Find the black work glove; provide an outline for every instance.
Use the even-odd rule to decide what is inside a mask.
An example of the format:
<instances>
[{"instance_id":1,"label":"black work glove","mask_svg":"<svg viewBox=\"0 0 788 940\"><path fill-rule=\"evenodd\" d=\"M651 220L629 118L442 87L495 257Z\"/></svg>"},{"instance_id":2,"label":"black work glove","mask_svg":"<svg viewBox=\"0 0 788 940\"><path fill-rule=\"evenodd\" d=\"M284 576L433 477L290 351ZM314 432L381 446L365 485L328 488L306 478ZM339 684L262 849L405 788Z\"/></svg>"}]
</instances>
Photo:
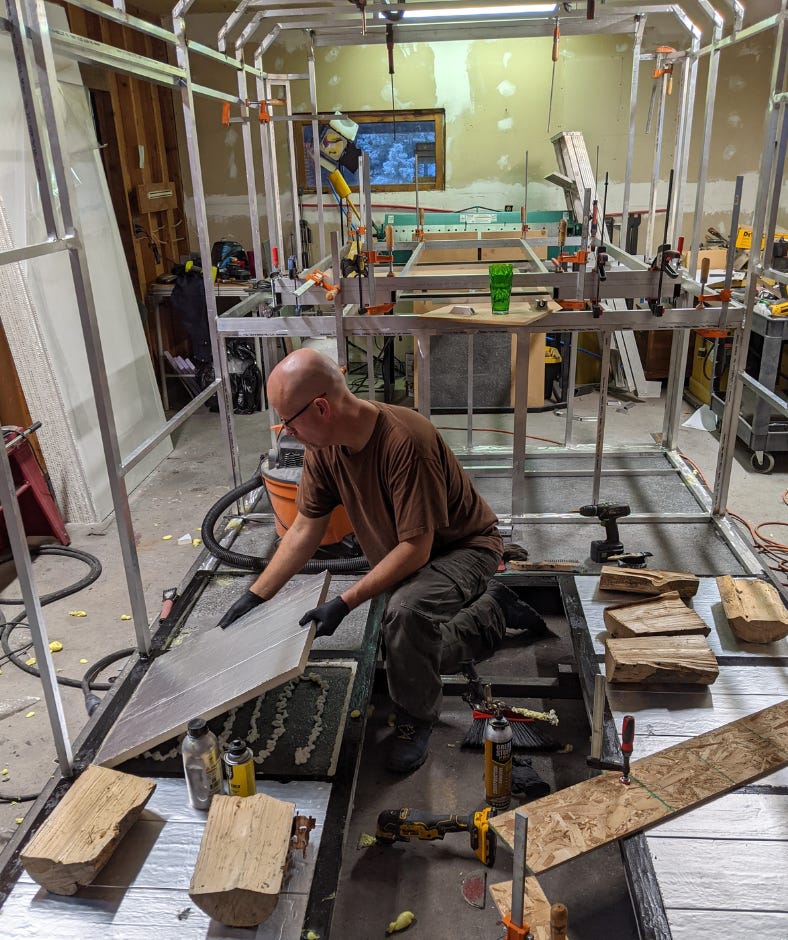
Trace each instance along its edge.
<instances>
[{"instance_id":1,"label":"black work glove","mask_svg":"<svg viewBox=\"0 0 788 940\"><path fill-rule=\"evenodd\" d=\"M264 602L263 598L249 590L247 590L225 613L219 622L218 626L224 629L248 612Z\"/></svg>"},{"instance_id":2,"label":"black work glove","mask_svg":"<svg viewBox=\"0 0 788 940\"><path fill-rule=\"evenodd\" d=\"M350 613L350 609L341 597L337 596L328 602L306 612L299 622L302 627L308 626L313 620L316 624L315 637L331 636L345 617Z\"/></svg>"}]
</instances>

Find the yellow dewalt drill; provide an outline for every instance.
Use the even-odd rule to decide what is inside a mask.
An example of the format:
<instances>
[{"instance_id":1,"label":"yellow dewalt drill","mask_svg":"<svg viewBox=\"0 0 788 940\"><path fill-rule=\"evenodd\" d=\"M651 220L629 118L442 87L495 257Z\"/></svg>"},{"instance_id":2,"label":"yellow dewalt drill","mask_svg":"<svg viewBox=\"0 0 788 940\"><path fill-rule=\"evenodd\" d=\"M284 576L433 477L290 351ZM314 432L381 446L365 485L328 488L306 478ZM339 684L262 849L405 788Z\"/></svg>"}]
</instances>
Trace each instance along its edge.
<instances>
[{"instance_id":1,"label":"yellow dewalt drill","mask_svg":"<svg viewBox=\"0 0 788 940\"><path fill-rule=\"evenodd\" d=\"M468 832L470 836L470 845L475 854L484 865L490 867L494 864L496 851L496 834L489 828L489 817L492 812L492 807L466 815L452 814L442 815L432 814L405 807L397 810L387 810L380 813L377 823L376 838L378 842L392 844L397 841L408 841L412 838L430 841L443 839L448 833L459 832Z\"/></svg>"}]
</instances>

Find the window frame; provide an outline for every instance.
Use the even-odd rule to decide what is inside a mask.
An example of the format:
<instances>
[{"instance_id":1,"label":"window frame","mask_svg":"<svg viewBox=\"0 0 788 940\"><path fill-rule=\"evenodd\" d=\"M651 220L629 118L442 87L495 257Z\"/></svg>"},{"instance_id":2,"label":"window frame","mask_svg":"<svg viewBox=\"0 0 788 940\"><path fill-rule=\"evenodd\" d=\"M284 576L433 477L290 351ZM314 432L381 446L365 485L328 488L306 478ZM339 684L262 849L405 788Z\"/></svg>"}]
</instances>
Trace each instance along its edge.
<instances>
[{"instance_id":1,"label":"window frame","mask_svg":"<svg viewBox=\"0 0 788 940\"><path fill-rule=\"evenodd\" d=\"M389 110L346 112L341 112L360 125L375 123L386 123L399 126L409 121L418 121L433 120L435 125L435 160L436 174L434 179L419 180L419 191L436 191L445 189L445 111L441 109L410 109L393 112ZM311 129L311 117L295 114L294 127L297 185L300 192L307 194L317 193L317 187L306 185L306 158L303 143L303 128L308 125ZM371 188L372 192L415 192L415 183L408 184L373 184ZM327 126L329 120L318 120L319 129ZM322 192L327 193L331 191L324 187Z\"/></svg>"}]
</instances>

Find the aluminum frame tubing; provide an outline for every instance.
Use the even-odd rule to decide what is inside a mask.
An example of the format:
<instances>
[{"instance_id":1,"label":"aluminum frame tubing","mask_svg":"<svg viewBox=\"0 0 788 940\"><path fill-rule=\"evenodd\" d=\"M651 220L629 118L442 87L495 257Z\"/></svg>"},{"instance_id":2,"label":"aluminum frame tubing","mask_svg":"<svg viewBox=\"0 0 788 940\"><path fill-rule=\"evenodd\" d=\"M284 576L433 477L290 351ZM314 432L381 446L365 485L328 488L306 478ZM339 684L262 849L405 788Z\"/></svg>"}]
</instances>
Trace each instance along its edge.
<instances>
[{"instance_id":1,"label":"aluminum frame tubing","mask_svg":"<svg viewBox=\"0 0 788 940\"><path fill-rule=\"evenodd\" d=\"M729 365L729 381L720 430L720 438L713 496L713 515L723 515L726 511L743 388L740 375L744 368L751 330L757 285L757 277L750 275L745 294L745 315L742 329L735 334ZM782 100L775 103L772 98L765 120L764 142L759 173L759 184L752 224L752 239L747 271L755 272L770 198L779 198L783 168L776 165L776 151L779 146L781 129L785 132L785 104ZM783 88L786 76L786 60L788 56L788 39L785 28L785 16L788 0L782 0L771 73L772 93Z\"/></svg>"},{"instance_id":2,"label":"aluminum frame tubing","mask_svg":"<svg viewBox=\"0 0 788 940\"><path fill-rule=\"evenodd\" d=\"M178 41L176 47L176 57L187 78L181 86L181 97L190 173L192 180L195 218L201 259L211 259L211 245L208 234L207 211L197 136L197 132L185 21L183 17L173 15L174 32ZM235 437L226 358L225 344L219 337L216 300L210 264L203 264L203 281L212 354L216 378L221 378L222 386L217 396L221 424L224 430L229 460L229 468L234 485L240 484L240 457Z\"/></svg>"},{"instance_id":3,"label":"aluminum frame tubing","mask_svg":"<svg viewBox=\"0 0 788 940\"><path fill-rule=\"evenodd\" d=\"M248 81L247 74L241 69L237 75L242 121L242 137L250 219L252 248L257 265L261 264L263 258L260 231L259 210L257 198L257 188L254 158L250 110L244 102L248 99ZM236 59L242 65L244 53L242 48L236 48ZM256 272L258 277L262 275Z\"/></svg>"},{"instance_id":4,"label":"aluminum frame tubing","mask_svg":"<svg viewBox=\"0 0 788 940\"><path fill-rule=\"evenodd\" d=\"M46 134L53 163L50 170L58 188L60 210L66 232L76 236L67 249L91 381L121 550L126 571L130 602L140 652L148 653L150 641L146 607L125 480L121 470L121 458L90 277L86 256L76 232L71 205L73 197L70 178L63 161L62 130L54 104L56 92L56 71L46 12L43 0L28 0L15 8L19 19L15 25L26 34L33 50L37 71L36 82L46 123Z\"/></svg>"},{"instance_id":5,"label":"aluminum frame tubing","mask_svg":"<svg viewBox=\"0 0 788 940\"><path fill-rule=\"evenodd\" d=\"M525 477L525 466L527 439L527 413L530 337L527 331L517 329L512 332L516 343L514 391L513 455L512 468L512 516L524 512L526 492Z\"/></svg>"},{"instance_id":6,"label":"aluminum frame tubing","mask_svg":"<svg viewBox=\"0 0 788 940\"><path fill-rule=\"evenodd\" d=\"M313 145L313 161L317 207L320 256L325 256L327 252L326 241L325 212L323 195L322 176L319 154L319 125L317 117L313 117L311 122ZM310 99L313 115L317 115L318 111L317 102L317 87L315 58L313 38L310 38L310 42L307 59Z\"/></svg>"},{"instance_id":7,"label":"aluminum frame tubing","mask_svg":"<svg viewBox=\"0 0 788 940\"><path fill-rule=\"evenodd\" d=\"M634 151L637 100L641 59L642 42L646 21L646 16L636 16L633 49L633 57L630 96L630 112L627 153L622 204L622 221L619 236L619 244L623 250L626 246L626 237L628 225L632 170Z\"/></svg>"},{"instance_id":8,"label":"aluminum frame tubing","mask_svg":"<svg viewBox=\"0 0 788 940\"><path fill-rule=\"evenodd\" d=\"M31 634L57 757L63 776L71 776L73 771L73 753L55 669L42 610L34 579L24 526L16 494L16 488L6 447L0 437L0 504L3 508L6 528Z\"/></svg>"},{"instance_id":9,"label":"aluminum frame tubing","mask_svg":"<svg viewBox=\"0 0 788 940\"><path fill-rule=\"evenodd\" d=\"M700 46L700 35L692 37L691 50L682 62L681 95L674 148L674 186L672 216L668 230L668 242L675 246L682 229L684 209L683 203L684 191L686 186L690 144L690 131L692 127L697 80L698 62L697 54Z\"/></svg>"},{"instance_id":10,"label":"aluminum frame tubing","mask_svg":"<svg viewBox=\"0 0 788 940\"><path fill-rule=\"evenodd\" d=\"M661 158L665 108L667 96L667 75L663 75L659 78L660 86L658 100L657 124L655 130L655 151L650 188L648 216L644 255L649 256L653 255L655 250L654 239L658 190L659 173Z\"/></svg>"}]
</instances>

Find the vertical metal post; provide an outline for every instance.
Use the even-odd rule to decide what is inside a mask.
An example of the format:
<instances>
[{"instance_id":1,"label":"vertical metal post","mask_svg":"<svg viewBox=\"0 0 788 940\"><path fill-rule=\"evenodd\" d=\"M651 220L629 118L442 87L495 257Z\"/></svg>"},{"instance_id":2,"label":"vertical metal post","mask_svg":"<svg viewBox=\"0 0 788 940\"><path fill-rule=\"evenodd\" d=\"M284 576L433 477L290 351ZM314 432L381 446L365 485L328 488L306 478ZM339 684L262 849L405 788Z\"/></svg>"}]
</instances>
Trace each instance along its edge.
<instances>
[{"instance_id":1,"label":"vertical metal post","mask_svg":"<svg viewBox=\"0 0 788 940\"><path fill-rule=\"evenodd\" d=\"M326 257L326 237L322 177L319 154L320 146L320 139L319 126L317 117L313 117L311 122L313 147L313 162L317 203L319 240L320 248L320 257ZM318 113L317 98L317 87L314 48L310 32L310 43L308 53L308 68L311 108L313 116Z\"/></svg>"},{"instance_id":2,"label":"vertical metal post","mask_svg":"<svg viewBox=\"0 0 788 940\"><path fill-rule=\"evenodd\" d=\"M150 644L147 614L126 484L121 472L121 459L94 300L86 257L74 224L70 175L67 170L61 143L63 136L54 103L56 94L55 81L56 72L44 0L27 0L25 13L18 0L8 4L14 27L22 35L27 34L33 47L42 106L47 123L53 163L49 171L58 189L62 218L67 233L75 236L68 253L78 310L83 333L88 364L121 549L125 567L131 607L139 651L147 654Z\"/></svg>"},{"instance_id":3,"label":"vertical metal post","mask_svg":"<svg viewBox=\"0 0 788 940\"><path fill-rule=\"evenodd\" d=\"M370 334L366 338L367 370L368 398L371 402L376 400L375 383L374 352L374 336Z\"/></svg>"},{"instance_id":4,"label":"vertical metal post","mask_svg":"<svg viewBox=\"0 0 788 940\"><path fill-rule=\"evenodd\" d=\"M194 207L200 256L203 261L203 280L212 353L216 375L222 379L222 388L217 395L221 425L224 429L234 485L239 485L241 479L239 454L235 439L229 378L226 367L226 357L222 349L224 341L220 340L216 324L217 314L216 298L210 261L211 247L208 230L207 212L197 136L196 118L184 16L173 13L173 31L176 38L176 62L184 71L186 77L181 86L181 97L184 115L184 125L193 191Z\"/></svg>"},{"instance_id":5,"label":"vertical metal post","mask_svg":"<svg viewBox=\"0 0 788 940\"><path fill-rule=\"evenodd\" d=\"M473 429L474 407L474 334L468 332L467 337L467 399L466 422L466 445L469 451L473 446Z\"/></svg>"},{"instance_id":6,"label":"vertical metal post","mask_svg":"<svg viewBox=\"0 0 788 940\"><path fill-rule=\"evenodd\" d=\"M418 412L429 419L431 415L430 345L431 339L430 334L418 333L415 339L414 348L415 356L414 367L418 369Z\"/></svg>"},{"instance_id":7,"label":"vertical metal post","mask_svg":"<svg viewBox=\"0 0 788 940\"><path fill-rule=\"evenodd\" d=\"M26 540L22 518L16 496L16 489L6 447L0 434L0 505L2 505L6 528L32 638L58 761L64 776L71 776L73 755L54 665L40 603L34 584L31 561Z\"/></svg>"},{"instance_id":8,"label":"vertical metal post","mask_svg":"<svg viewBox=\"0 0 788 940\"><path fill-rule=\"evenodd\" d=\"M659 78L660 88L657 121L655 132L655 152L652 170L649 201L649 211L644 254L649 255L654 253L655 247L653 243L654 230L656 222L656 212L658 193L658 186L664 124L665 107L667 95L667 76L663 75Z\"/></svg>"},{"instance_id":9,"label":"vertical metal post","mask_svg":"<svg viewBox=\"0 0 788 940\"><path fill-rule=\"evenodd\" d=\"M337 347L337 361L340 366L347 366L347 345L343 319L344 313L344 303L341 289L334 300L335 322L335 336ZM341 266L339 252L339 237L337 231L331 231L330 236L330 242L331 246L333 283L339 284L341 276Z\"/></svg>"},{"instance_id":10,"label":"vertical metal post","mask_svg":"<svg viewBox=\"0 0 788 940\"><path fill-rule=\"evenodd\" d=\"M714 112L719 65L720 50L716 46L722 37L723 20L718 16L714 26L713 42L715 46L709 55L703 125L700 141L701 150L696 188L696 193L688 269L691 277L696 277L698 255L701 239L701 230L704 214L705 191L708 174L708 167L712 125ZM735 239L735 233L730 232L731 239Z\"/></svg>"},{"instance_id":11,"label":"vertical metal post","mask_svg":"<svg viewBox=\"0 0 788 940\"><path fill-rule=\"evenodd\" d=\"M514 396L512 483L512 516L524 514L525 509L525 473L529 364L530 334L524 330L517 329L511 334L516 345Z\"/></svg>"},{"instance_id":12,"label":"vertical metal post","mask_svg":"<svg viewBox=\"0 0 788 940\"><path fill-rule=\"evenodd\" d=\"M579 332L571 334L570 358L569 369L568 382L566 394L566 420L564 438L564 446L568 448L573 444L573 422L574 400L576 384L577 354L577 349L579 341Z\"/></svg>"},{"instance_id":13,"label":"vertical metal post","mask_svg":"<svg viewBox=\"0 0 788 940\"><path fill-rule=\"evenodd\" d=\"M365 241L368 254L367 268L368 304L373 307L376 303L375 266L369 259L374 249L374 227L372 215L370 167L369 153L363 153L359 162L360 201L363 205L363 211L362 216L366 230Z\"/></svg>"},{"instance_id":14,"label":"vertical metal post","mask_svg":"<svg viewBox=\"0 0 788 940\"><path fill-rule=\"evenodd\" d=\"M691 49L682 63L679 111L674 150L674 187L672 211L673 215L668 232L668 241L675 246L678 236L682 234L683 214L683 199L687 176L687 170L689 159L689 149L694 109L694 100L696 91L698 63L698 51L700 47L700 34L693 32Z\"/></svg>"},{"instance_id":15,"label":"vertical metal post","mask_svg":"<svg viewBox=\"0 0 788 940\"><path fill-rule=\"evenodd\" d=\"M272 199L274 210L275 238L272 244L278 246L280 256L279 260L280 270L286 267L286 248L283 227L277 154L275 124L272 120L261 125L261 135L268 141L271 176L273 183ZM272 96L272 81L265 75L261 82L264 90L264 99L268 100Z\"/></svg>"},{"instance_id":16,"label":"vertical metal post","mask_svg":"<svg viewBox=\"0 0 788 940\"><path fill-rule=\"evenodd\" d=\"M263 125L260 125L260 132L261 154L263 170L267 225L268 226L269 254L277 244L276 208L274 202L274 193L278 186L278 182L272 164L270 150L270 139L266 133ZM256 92L258 100L263 100L267 98L267 85L262 56L262 45L257 51L255 57L255 67L261 74L256 79ZM265 260L273 266L272 257ZM263 271L261 258L260 271Z\"/></svg>"},{"instance_id":17,"label":"vertical metal post","mask_svg":"<svg viewBox=\"0 0 788 940\"><path fill-rule=\"evenodd\" d=\"M602 335L601 366L596 442L591 502L595 504L599 500L604 442L604 436L608 395L612 334L608 329Z\"/></svg>"},{"instance_id":18,"label":"vertical metal post","mask_svg":"<svg viewBox=\"0 0 788 940\"><path fill-rule=\"evenodd\" d=\"M726 510L737 432L742 393L740 373L745 362L750 335L757 288L757 271L769 195L779 193L783 169L774 167L778 141L778 131L784 114L785 102L781 95L785 83L788 48L785 29L786 0L782 0L781 8L782 15L777 26L771 78L771 93L765 123L764 143L759 172L759 185L753 217L751 246L747 270L748 274L745 298L745 314L742 330L735 330L731 353L728 386L720 429L720 439L712 503L712 514L723 515Z\"/></svg>"},{"instance_id":19,"label":"vertical metal post","mask_svg":"<svg viewBox=\"0 0 788 940\"><path fill-rule=\"evenodd\" d=\"M527 814L522 808L515 811L515 827L513 853L511 920L513 926L522 928L524 917L524 898L527 863L526 864L527 846L528 820Z\"/></svg>"},{"instance_id":20,"label":"vertical metal post","mask_svg":"<svg viewBox=\"0 0 788 940\"><path fill-rule=\"evenodd\" d=\"M630 98L630 113L627 155L623 196L623 203L622 220L619 241L619 246L625 249L629 212L629 204L634 150L636 115L640 59L643 35L646 21L646 15L635 15L635 28Z\"/></svg>"},{"instance_id":21,"label":"vertical metal post","mask_svg":"<svg viewBox=\"0 0 788 940\"><path fill-rule=\"evenodd\" d=\"M294 123L292 119L293 112L292 105L291 83L288 79L284 84L285 107L288 119L287 124L287 135L292 193L294 229L297 258L296 267L300 271L303 254L302 228L301 224L302 218L300 203L298 196L298 178L296 162L296 147Z\"/></svg>"},{"instance_id":22,"label":"vertical metal post","mask_svg":"<svg viewBox=\"0 0 788 940\"><path fill-rule=\"evenodd\" d=\"M249 109L245 103L248 98L247 75L244 69L240 68L237 76L242 122L241 127L249 207L252 249L254 254L257 278L262 278L263 264L263 256L260 231L259 209L257 199L257 189L251 123L252 119ZM236 46L235 55L237 61L243 66L244 60L243 47Z\"/></svg>"}]
</instances>

